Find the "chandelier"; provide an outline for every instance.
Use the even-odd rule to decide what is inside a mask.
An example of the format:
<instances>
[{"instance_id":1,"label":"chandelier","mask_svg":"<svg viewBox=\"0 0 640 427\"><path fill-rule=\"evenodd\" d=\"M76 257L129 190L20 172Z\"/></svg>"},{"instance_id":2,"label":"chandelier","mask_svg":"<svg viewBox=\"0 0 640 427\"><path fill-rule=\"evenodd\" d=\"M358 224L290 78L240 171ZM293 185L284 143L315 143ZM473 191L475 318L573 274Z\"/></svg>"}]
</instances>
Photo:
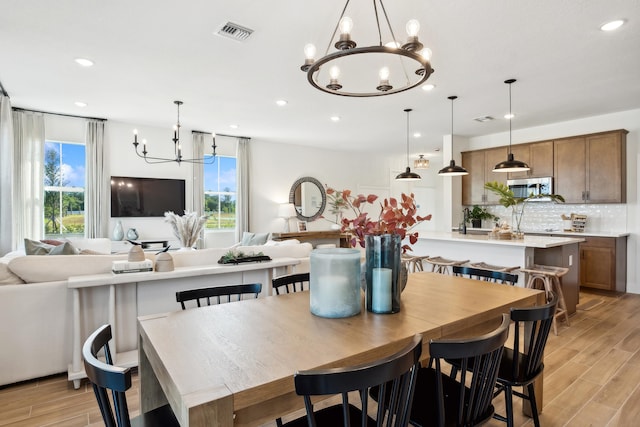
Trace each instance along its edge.
<instances>
[{"instance_id":1,"label":"chandelier","mask_svg":"<svg viewBox=\"0 0 640 427\"><path fill-rule=\"evenodd\" d=\"M414 160L414 169L428 169L430 165L430 163L429 159L426 159L423 154L419 154L419 159Z\"/></svg>"},{"instance_id":2,"label":"chandelier","mask_svg":"<svg viewBox=\"0 0 640 427\"><path fill-rule=\"evenodd\" d=\"M368 97L394 94L413 88L425 82L434 71L431 66L431 50L427 48L419 41L418 34L421 25L413 18L406 23L407 39L403 44L396 38L382 0L373 0L373 9L378 37L378 43L370 46L357 47L357 43L351 39L351 31L354 25L352 19L344 15L350 2L347 0L330 40L324 55L320 59L315 59L316 49L313 44L307 44L304 49L306 59L300 70L307 72L307 79L312 86L324 92L337 95L353 97ZM383 36L387 38L384 44L380 21L381 17L387 25L388 33ZM329 53L332 43L337 50ZM339 29L340 35L336 37Z\"/></svg>"},{"instance_id":3,"label":"chandelier","mask_svg":"<svg viewBox=\"0 0 640 427\"><path fill-rule=\"evenodd\" d=\"M144 158L146 162L151 164L162 163L175 162L179 164L183 162L202 164L213 164L215 160L216 154L215 134L212 135L212 150L211 154L204 154L203 157L186 159L182 157L182 150L180 140L180 115L179 111L180 107L184 102L177 100L173 102L177 107L177 120L176 124L173 128L174 133L172 139L174 146L174 157L172 158L153 157L148 155L146 138L142 140L142 152L139 151L138 146L139 146L137 129L134 129L134 140L133 145L136 153L139 157Z\"/></svg>"}]
</instances>

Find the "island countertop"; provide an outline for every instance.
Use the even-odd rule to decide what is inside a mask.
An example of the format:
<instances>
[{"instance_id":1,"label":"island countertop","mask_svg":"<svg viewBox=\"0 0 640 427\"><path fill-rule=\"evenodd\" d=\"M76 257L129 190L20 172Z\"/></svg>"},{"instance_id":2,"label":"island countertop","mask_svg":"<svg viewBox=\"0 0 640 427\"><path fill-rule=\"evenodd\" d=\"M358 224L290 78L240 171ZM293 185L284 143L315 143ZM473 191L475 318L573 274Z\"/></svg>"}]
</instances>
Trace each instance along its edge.
<instances>
[{"instance_id":1,"label":"island countertop","mask_svg":"<svg viewBox=\"0 0 640 427\"><path fill-rule=\"evenodd\" d=\"M586 239L579 237L539 236L525 235L523 239L502 240L498 239L489 239L488 235L484 234L462 234L455 232L440 232L428 231L419 233L419 240L437 240L453 242L461 242L473 244L482 244L506 246L517 247L540 248L551 248L583 242Z\"/></svg>"}]
</instances>

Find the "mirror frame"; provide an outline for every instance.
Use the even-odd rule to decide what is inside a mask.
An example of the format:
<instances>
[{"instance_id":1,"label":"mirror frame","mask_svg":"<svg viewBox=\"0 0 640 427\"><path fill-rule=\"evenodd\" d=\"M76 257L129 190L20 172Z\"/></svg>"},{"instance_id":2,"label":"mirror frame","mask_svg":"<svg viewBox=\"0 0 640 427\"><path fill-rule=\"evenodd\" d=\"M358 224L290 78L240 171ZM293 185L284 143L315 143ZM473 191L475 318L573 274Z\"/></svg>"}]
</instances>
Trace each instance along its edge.
<instances>
[{"instance_id":1,"label":"mirror frame","mask_svg":"<svg viewBox=\"0 0 640 427\"><path fill-rule=\"evenodd\" d=\"M296 188L306 182L314 184L319 189L321 196L321 205L318 210L314 215L310 216L304 216L296 210L296 216L299 220L304 221L313 221L319 218L323 213L325 209L326 205L326 193L322 184L316 179L312 177L301 177L294 182L290 190L289 198L289 202L295 205L295 192Z\"/></svg>"}]
</instances>

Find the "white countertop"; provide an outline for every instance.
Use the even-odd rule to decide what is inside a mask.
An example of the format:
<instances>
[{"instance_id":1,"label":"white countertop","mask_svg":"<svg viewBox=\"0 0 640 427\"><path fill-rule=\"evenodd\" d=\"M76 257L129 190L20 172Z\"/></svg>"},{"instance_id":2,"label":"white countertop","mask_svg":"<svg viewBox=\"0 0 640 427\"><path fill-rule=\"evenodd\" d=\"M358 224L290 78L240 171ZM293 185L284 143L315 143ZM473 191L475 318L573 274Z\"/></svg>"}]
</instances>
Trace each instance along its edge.
<instances>
[{"instance_id":1,"label":"white countertop","mask_svg":"<svg viewBox=\"0 0 640 427\"><path fill-rule=\"evenodd\" d=\"M576 232L556 230L525 230L525 236L527 233L532 234L549 236L553 236L590 237L605 237L614 238L623 237L627 237L631 234L628 232L618 232L614 231L608 232L591 232L587 231L583 232ZM478 228L467 228L467 232L483 233L481 232L489 233L492 229ZM457 228L453 231L457 231Z\"/></svg>"},{"instance_id":2,"label":"white countertop","mask_svg":"<svg viewBox=\"0 0 640 427\"><path fill-rule=\"evenodd\" d=\"M439 240L475 244L483 244L507 246L517 247L548 248L584 242L583 238L576 236L577 237L534 236L525 234L524 239L507 240L491 239L485 234L460 234L457 232L436 232L431 231L427 232L423 232L419 234L419 239L424 240ZM580 233L572 233L576 235Z\"/></svg>"}]
</instances>

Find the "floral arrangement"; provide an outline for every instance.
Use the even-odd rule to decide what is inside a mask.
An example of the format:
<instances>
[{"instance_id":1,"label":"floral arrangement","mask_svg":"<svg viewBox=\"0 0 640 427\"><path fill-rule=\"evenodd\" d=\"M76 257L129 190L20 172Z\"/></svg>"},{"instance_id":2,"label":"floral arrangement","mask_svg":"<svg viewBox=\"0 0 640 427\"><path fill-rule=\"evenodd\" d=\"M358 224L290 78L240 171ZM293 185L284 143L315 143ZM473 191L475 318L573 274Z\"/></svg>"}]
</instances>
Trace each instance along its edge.
<instances>
[{"instance_id":1,"label":"floral arrangement","mask_svg":"<svg viewBox=\"0 0 640 427\"><path fill-rule=\"evenodd\" d=\"M185 211L184 215L180 216L171 211L169 211L164 213L165 219L166 222L170 223L175 236L178 238L182 247L189 248L193 247L197 241L200 233L206 222L207 217L206 215L200 216L195 212Z\"/></svg>"},{"instance_id":2,"label":"floral arrangement","mask_svg":"<svg viewBox=\"0 0 640 427\"><path fill-rule=\"evenodd\" d=\"M402 193L400 202L394 198L384 199L380 204L380 212L377 219L370 218L367 213L362 211L366 204L374 204L379 197L372 194L366 196L361 194L356 196L352 195L350 190L345 189L339 192L347 210L351 210L355 215L354 219L343 218L341 231L351 235L351 246L359 245L365 248L365 235L397 234L403 239L408 236L411 245L417 242L418 232L411 233L410 230L420 222L431 219L431 214L424 217L418 215L413 193L409 195ZM332 196L338 192L332 188L326 188L327 195ZM403 252L411 249L410 245L402 245Z\"/></svg>"},{"instance_id":3,"label":"floral arrangement","mask_svg":"<svg viewBox=\"0 0 640 427\"><path fill-rule=\"evenodd\" d=\"M335 218L335 224L339 224L342 217L342 212L348 209L349 207L347 203L343 197L343 192L341 191L332 189L325 184L325 190L327 197L327 206L328 210Z\"/></svg>"}]
</instances>

